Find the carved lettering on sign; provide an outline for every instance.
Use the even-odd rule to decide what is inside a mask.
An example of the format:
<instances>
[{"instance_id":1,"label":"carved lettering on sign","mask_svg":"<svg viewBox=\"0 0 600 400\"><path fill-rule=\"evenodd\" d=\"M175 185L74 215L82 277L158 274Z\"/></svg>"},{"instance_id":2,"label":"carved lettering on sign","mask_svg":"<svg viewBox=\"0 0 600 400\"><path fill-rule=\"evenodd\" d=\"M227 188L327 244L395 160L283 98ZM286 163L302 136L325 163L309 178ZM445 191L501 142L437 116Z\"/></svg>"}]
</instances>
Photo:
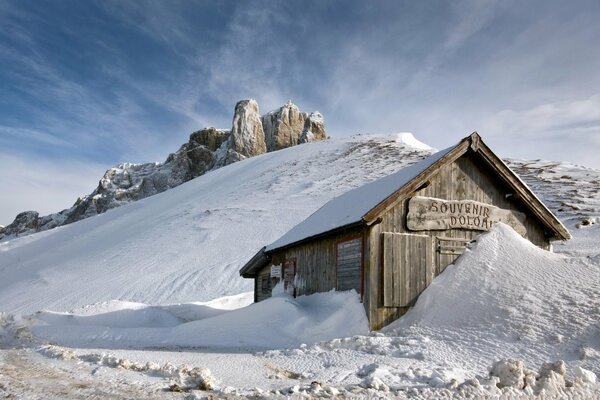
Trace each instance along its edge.
<instances>
[{"instance_id":1,"label":"carved lettering on sign","mask_svg":"<svg viewBox=\"0 0 600 400\"><path fill-rule=\"evenodd\" d=\"M498 207L484 203L468 200L458 201L416 196L409 200L409 207L407 217L407 228L414 231L459 229L488 230L495 222L502 222L510 226L521 235L525 235L527 231L524 222L526 217L523 213L513 210L502 209Z\"/></svg>"}]
</instances>

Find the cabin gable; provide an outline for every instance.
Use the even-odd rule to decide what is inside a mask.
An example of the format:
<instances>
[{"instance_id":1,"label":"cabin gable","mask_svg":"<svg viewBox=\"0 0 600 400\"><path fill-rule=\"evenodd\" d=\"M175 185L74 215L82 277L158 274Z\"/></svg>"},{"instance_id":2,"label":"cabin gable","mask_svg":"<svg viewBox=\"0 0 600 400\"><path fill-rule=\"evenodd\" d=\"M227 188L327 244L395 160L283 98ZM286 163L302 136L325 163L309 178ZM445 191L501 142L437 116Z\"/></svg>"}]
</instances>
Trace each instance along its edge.
<instances>
[{"instance_id":1,"label":"cabin gable","mask_svg":"<svg viewBox=\"0 0 600 400\"><path fill-rule=\"evenodd\" d=\"M408 279L407 283L411 289L405 291L411 299L428 285L431 279L429 275L437 276L464 251L465 245L487 229L471 229L458 227L441 230L412 230L408 228L407 217L412 197L418 197L455 201L471 201L477 204L487 205L526 216L523 224L525 228L524 236L539 247L549 250L550 244L549 240L545 235L544 225L534 216L518 197L513 195L513 190L505 183L496 179L492 170L479 160L477 153L469 152L450 163L443 165L429 177L426 184L411 193L407 193L388 205L386 210L376 218L380 221L369 229L367 243L368 260L365 271L365 305L372 329L379 329L404 314L413 303L399 303L386 297L386 292L391 291L390 285L395 279L400 267L390 268L385 259L391 257L398 260L408 260L406 264L423 266L421 271L410 270L407 276L412 276L413 282ZM394 247L402 245L405 251L412 254L393 253L391 243L399 243ZM426 279L426 285L418 283L421 278ZM422 246L428 246L427 251L419 249ZM426 264L421 261L422 257L427 257ZM396 295L402 292L394 288ZM401 237L395 236L399 234L406 235Z\"/></svg>"}]
</instances>

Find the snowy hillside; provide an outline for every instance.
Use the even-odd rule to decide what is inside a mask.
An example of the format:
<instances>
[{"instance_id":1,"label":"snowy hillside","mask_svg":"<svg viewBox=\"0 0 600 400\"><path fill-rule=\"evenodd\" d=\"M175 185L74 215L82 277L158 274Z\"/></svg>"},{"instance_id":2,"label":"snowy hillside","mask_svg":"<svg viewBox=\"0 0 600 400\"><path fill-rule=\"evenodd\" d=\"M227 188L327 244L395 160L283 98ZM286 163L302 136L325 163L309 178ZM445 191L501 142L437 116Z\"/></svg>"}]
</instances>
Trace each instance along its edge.
<instances>
[{"instance_id":1,"label":"snowy hillside","mask_svg":"<svg viewBox=\"0 0 600 400\"><path fill-rule=\"evenodd\" d=\"M274 240L334 196L414 162L433 151L405 133L392 136L362 136L307 144L247 159L206 174L169 191L67 226L0 244L0 395L28 398L80 398L92 396L124 398L204 398L208 391L219 398L255 397L260 398L459 398L529 399L566 398L595 399L600 398L600 284L600 171L564 163L512 160L508 162L571 230L573 240L555 244L555 254L538 249L506 226L500 224L478 238L463 255L428 287L408 314L380 332L368 332L362 305L352 292L326 293L292 299L281 293L261 303L252 304L252 281L239 278L238 269L262 246Z\"/></svg>"},{"instance_id":2,"label":"snowy hillside","mask_svg":"<svg viewBox=\"0 0 600 400\"><path fill-rule=\"evenodd\" d=\"M251 158L208 173L169 191L111 210L104 214L31 236L0 243L0 302L3 311L28 313L43 309L64 311L102 301L119 300L156 304L211 300L217 297L252 290L252 281L239 278L238 270L262 246L273 241L333 197L351 188L394 171L430 153L404 145L407 135L392 137L361 137L310 143Z\"/></svg>"},{"instance_id":3,"label":"snowy hillside","mask_svg":"<svg viewBox=\"0 0 600 400\"><path fill-rule=\"evenodd\" d=\"M298 144L323 140L327 137L323 117L319 112L303 113L290 101L278 109L261 116L257 102L253 99L238 101L235 107L232 130L209 128L205 128L190 135L188 142L183 144L176 152L169 154L165 161L161 163L154 162L141 164L124 163L107 170L92 193L78 198L72 207L46 216L41 216L35 211L26 211L18 214L13 222L6 227L0 226L0 241L11 239L51 229L104 213L108 210L163 192L199 176L207 172L252 156L298 145Z\"/></svg>"}]
</instances>

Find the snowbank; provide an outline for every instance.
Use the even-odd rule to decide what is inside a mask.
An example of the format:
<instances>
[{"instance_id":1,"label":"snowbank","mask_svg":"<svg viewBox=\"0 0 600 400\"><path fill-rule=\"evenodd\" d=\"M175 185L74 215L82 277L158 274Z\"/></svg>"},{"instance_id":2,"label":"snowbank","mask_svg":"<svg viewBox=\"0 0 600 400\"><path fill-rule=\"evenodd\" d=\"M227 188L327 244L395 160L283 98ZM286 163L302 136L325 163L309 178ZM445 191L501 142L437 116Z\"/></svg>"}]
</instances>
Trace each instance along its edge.
<instances>
[{"instance_id":1,"label":"snowbank","mask_svg":"<svg viewBox=\"0 0 600 400\"><path fill-rule=\"evenodd\" d=\"M245 351L271 349L298 346L350 335L367 334L368 325L364 309L355 292L328 292L294 298L283 295L241 308L232 310L221 310L203 305L189 304L157 307L114 301L108 311L95 314L88 308L85 314L71 313L40 312L35 314L32 331L36 337L66 346L86 348L97 347L122 349L127 348L216 348Z\"/></svg>"},{"instance_id":2,"label":"snowbank","mask_svg":"<svg viewBox=\"0 0 600 400\"><path fill-rule=\"evenodd\" d=\"M481 235L455 264L450 266L423 292L414 308L405 316L387 328L386 332L392 335L421 334L435 341L429 353L441 358L452 353L453 363L458 366L467 361L480 363L481 367L489 366L495 358L512 358L523 359L529 364L540 365L544 362L559 359L572 360L573 364L597 371L600 367L600 360L594 351L600 344L600 275L598 265L588 258L570 257L541 250L503 224L497 224L488 233ZM453 347L463 348L460 355Z\"/></svg>"}]
</instances>

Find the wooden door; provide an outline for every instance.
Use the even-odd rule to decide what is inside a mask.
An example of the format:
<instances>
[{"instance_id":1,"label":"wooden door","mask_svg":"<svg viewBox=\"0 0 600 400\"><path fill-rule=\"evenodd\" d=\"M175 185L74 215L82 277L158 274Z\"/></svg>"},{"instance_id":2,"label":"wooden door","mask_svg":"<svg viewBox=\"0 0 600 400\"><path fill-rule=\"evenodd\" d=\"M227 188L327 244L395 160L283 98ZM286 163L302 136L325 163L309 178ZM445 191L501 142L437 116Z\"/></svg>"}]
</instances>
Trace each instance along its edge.
<instances>
[{"instance_id":1,"label":"wooden door","mask_svg":"<svg viewBox=\"0 0 600 400\"><path fill-rule=\"evenodd\" d=\"M362 268L363 252L362 237L354 237L337 242L336 250L336 290L341 291L355 289L358 293L362 295Z\"/></svg>"},{"instance_id":2,"label":"wooden door","mask_svg":"<svg viewBox=\"0 0 600 400\"><path fill-rule=\"evenodd\" d=\"M432 242L430 236L424 235L384 232L382 236L383 268L383 307L404 307L411 306L419 295L431 282L434 276L434 269L432 255Z\"/></svg>"}]
</instances>

